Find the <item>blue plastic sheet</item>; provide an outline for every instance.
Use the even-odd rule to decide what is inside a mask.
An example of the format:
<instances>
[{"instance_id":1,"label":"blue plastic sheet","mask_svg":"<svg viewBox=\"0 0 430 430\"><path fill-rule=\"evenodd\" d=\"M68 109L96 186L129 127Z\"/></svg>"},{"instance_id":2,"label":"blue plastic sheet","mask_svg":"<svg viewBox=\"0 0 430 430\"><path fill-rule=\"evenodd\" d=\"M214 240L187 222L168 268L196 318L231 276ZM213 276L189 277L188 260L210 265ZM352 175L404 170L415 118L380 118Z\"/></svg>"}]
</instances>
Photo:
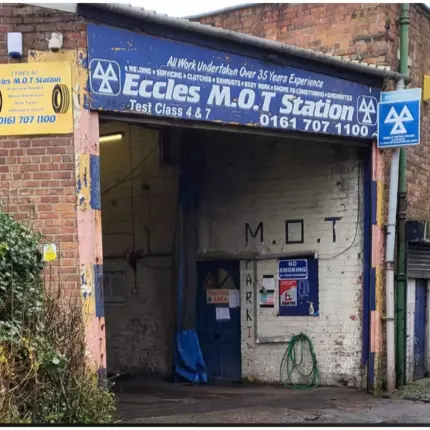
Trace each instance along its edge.
<instances>
[{"instance_id":1,"label":"blue plastic sheet","mask_svg":"<svg viewBox=\"0 0 430 430\"><path fill-rule=\"evenodd\" d=\"M200 345L195 330L184 330L177 332L176 338L177 348L177 361L175 369L176 374L195 384L207 382L207 375L206 366L201 351Z\"/></svg>"}]
</instances>

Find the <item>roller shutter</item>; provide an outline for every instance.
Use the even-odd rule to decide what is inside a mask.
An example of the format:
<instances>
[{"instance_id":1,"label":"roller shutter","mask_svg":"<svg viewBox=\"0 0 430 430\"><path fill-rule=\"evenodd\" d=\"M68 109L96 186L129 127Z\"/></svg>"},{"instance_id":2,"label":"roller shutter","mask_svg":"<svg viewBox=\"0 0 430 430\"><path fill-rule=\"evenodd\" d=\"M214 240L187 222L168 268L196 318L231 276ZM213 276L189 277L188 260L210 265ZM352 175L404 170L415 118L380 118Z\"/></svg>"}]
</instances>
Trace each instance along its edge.
<instances>
[{"instance_id":1,"label":"roller shutter","mask_svg":"<svg viewBox=\"0 0 430 430\"><path fill-rule=\"evenodd\" d=\"M410 244L408 251L408 262L407 266L408 274L408 278L419 279L430 279L430 245L422 244Z\"/></svg>"}]
</instances>

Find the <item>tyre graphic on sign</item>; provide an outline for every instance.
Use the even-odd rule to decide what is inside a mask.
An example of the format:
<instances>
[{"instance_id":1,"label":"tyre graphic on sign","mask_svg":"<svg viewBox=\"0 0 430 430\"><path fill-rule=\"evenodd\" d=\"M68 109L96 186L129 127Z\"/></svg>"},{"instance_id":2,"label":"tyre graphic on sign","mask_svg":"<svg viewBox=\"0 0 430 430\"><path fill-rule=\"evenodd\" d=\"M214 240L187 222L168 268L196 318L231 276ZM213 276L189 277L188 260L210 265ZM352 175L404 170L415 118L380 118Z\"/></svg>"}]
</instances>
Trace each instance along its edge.
<instances>
[{"instance_id":1,"label":"tyre graphic on sign","mask_svg":"<svg viewBox=\"0 0 430 430\"><path fill-rule=\"evenodd\" d=\"M3 105L3 96L1 90L0 92L0 113L1 113Z\"/></svg>"},{"instance_id":2,"label":"tyre graphic on sign","mask_svg":"<svg viewBox=\"0 0 430 430\"><path fill-rule=\"evenodd\" d=\"M68 112L70 105L70 94L67 86L63 84L58 84L54 86L52 94L52 108L56 114L64 114Z\"/></svg>"}]
</instances>

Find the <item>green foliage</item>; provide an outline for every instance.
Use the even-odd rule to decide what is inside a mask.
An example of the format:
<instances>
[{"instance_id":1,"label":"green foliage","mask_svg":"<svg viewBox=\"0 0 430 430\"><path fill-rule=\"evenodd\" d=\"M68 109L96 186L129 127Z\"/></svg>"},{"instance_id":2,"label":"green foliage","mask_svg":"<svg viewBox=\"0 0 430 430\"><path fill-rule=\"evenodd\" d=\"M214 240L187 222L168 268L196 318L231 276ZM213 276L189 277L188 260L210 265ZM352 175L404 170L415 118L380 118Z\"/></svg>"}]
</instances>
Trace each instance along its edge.
<instances>
[{"instance_id":1,"label":"green foliage","mask_svg":"<svg viewBox=\"0 0 430 430\"><path fill-rule=\"evenodd\" d=\"M0 423L76 424L93 423L113 423L115 413L115 397L107 384L99 385L96 370L89 367L87 362L81 299L77 293L67 304L58 287L59 295L46 294L42 279L42 273L44 266L40 249L41 236L33 232L31 227L18 222L0 211Z\"/></svg>"},{"instance_id":2,"label":"green foliage","mask_svg":"<svg viewBox=\"0 0 430 430\"><path fill-rule=\"evenodd\" d=\"M12 326L7 324L0 326L0 332L6 330L12 330L26 318L34 318L41 310L42 288L40 274L43 269L42 255L39 249L40 235L33 233L30 227L18 222L8 215L0 211L0 322L10 322Z\"/></svg>"}]
</instances>

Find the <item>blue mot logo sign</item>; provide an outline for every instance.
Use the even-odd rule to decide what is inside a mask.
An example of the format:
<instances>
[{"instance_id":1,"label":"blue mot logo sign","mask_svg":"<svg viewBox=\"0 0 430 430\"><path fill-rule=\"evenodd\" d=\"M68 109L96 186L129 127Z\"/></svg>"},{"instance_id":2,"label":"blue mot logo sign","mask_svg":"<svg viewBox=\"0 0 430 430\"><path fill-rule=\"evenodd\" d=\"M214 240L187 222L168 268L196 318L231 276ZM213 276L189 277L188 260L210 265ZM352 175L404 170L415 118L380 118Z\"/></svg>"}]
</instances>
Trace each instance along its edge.
<instances>
[{"instance_id":1,"label":"blue mot logo sign","mask_svg":"<svg viewBox=\"0 0 430 430\"><path fill-rule=\"evenodd\" d=\"M88 34L90 81L90 108L96 109L203 122L212 122L262 128L356 137L367 139L372 137L376 130L377 102L379 98L379 89L358 83L304 70L276 65L269 62L181 42L95 25L88 25Z\"/></svg>"}]
</instances>

